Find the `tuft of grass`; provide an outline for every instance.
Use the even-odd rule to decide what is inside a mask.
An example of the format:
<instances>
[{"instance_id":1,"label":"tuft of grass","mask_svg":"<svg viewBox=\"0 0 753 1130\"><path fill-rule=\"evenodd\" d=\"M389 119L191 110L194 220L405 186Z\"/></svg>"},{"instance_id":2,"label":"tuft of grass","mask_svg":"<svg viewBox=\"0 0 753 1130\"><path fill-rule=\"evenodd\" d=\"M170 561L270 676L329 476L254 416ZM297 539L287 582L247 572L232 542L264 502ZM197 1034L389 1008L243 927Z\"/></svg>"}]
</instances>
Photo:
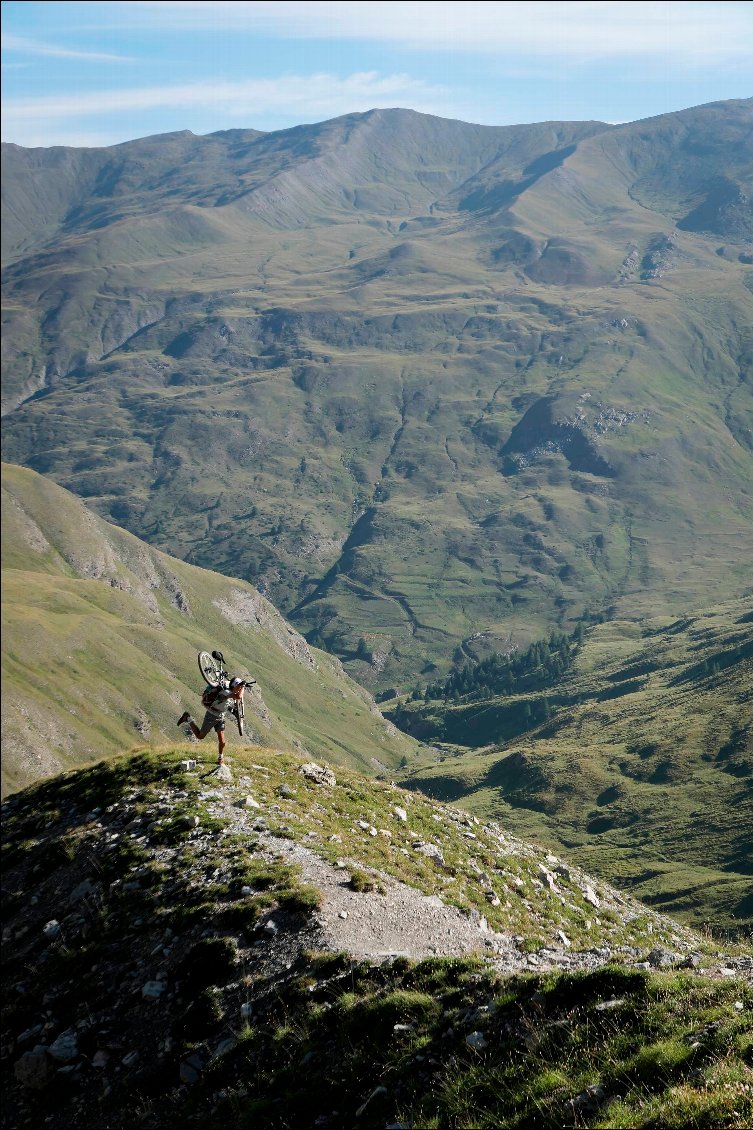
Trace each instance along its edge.
<instances>
[{"instance_id":1,"label":"tuft of grass","mask_svg":"<svg viewBox=\"0 0 753 1130\"><path fill-rule=\"evenodd\" d=\"M359 868L353 868L350 875L349 884L350 888L359 893L384 892L384 887L380 883L376 877Z\"/></svg>"},{"instance_id":2,"label":"tuft of grass","mask_svg":"<svg viewBox=\"0 0 753 1130\"><path fill-rule=\"evenodd\" d=\"M282 909L293 913L308 914L321 908L323 901L321 892L311 884L298 883L294 886L282 889L277 892L277 902Z\"/></svg>"},{"instance_id":3,"label":"tuft of grass","mask_svg":"<svg viewBox=\"0 0 753 1130\"><path fill-rule=\"evenodd\" d=\"M374 1036L384 1039L395 1030L395 1025L403 1025L410 1029L424 1028L437 1019L441 1011L441 1007L433 995L413 989L400 988L362 999L342 1002L341 1007L343 1022L354 1039L370 1040Z\"/></svg>"}]
</instances>

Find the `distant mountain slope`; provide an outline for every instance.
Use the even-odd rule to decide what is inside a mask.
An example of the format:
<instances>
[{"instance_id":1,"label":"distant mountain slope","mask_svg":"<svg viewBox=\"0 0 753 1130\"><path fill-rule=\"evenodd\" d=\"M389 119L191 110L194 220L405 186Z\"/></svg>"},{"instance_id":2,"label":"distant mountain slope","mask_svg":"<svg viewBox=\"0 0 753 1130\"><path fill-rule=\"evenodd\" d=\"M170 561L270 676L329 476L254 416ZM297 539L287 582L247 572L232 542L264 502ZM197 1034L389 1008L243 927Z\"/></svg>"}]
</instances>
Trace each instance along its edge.
<instances>
[{"instance_id":1,"label":"distant mountain slope","mask_svg":"<svg viewBox=\"0 0 753 1130\"><path fill-rule=\"evenodd\" d=\"M272 134L236 131L199 138L180 133L97 151L7 151L11 259L5 273L4 443L7 457L51 475L107 516L177 557L253 581L311 640L336 652L355 676L375 689L449 669L454 654L477 655L533 640L591 610L628 618L667 613L742 592L753 553L753 309L750 238L753 173L753 101L719 103L614 128L596 122L484 128L399 110L374 111Z\"/></svg>"},{"instance_id":2,"label":"distant mountain slope","mask_svg":"<svg viewBox=\"0 0 753 1130\"><path fill-rule=\"evenodd\" d=\"M199 650L221 646L234 672L252 672L259 686L247 692L247 735L244 743L229 725L228 744L284 745L376 772L394 768L400 758L411 754L415 745L383 720L368 694L346 677L335 659L311 648L251 586L175 561L89 512L79 499L27 469L3 465L2 478L3 692L3 794L62 769L92 762L131 745L177 740L176 720L186 707L200 720L202 681L195 658ZM216 759L216 742L212 733L193 750L204 760Z\"/></svg>"},{"instance_id":3,"label":"distant mountain slope","mask_svg":"<svg viewBox=\"0 0 753 1130\"><path fill-rule=\"evenodd\" d=\"M749 931L753 916L751 885L753 865L753 596L673 621L613 622L589 630L572 669L554 685L510 695L492 687L483 701L417 702L400 705L401 726L424 741L452 743L411 774L410 785L503 821L522 835L560 844L585 867L625 886L649 903L694 923Z\"/></svg>"},{"instance_id":4,"label":"distant mountain slope","mask_svg":"<svg viewBox=\"0 0 753 1130\"><path fill-rule=\"evenodd\" d=\"M491 163L505 171L524 167L544 153L607 127L600 123L562 123L507 127L476 126L406 111L377 110L268 134L252 130L231 130L200 137L186 131L137 140L103 149L25 149L16 145L4 146L5 176L3 202L9 219L4 231L3 263L50 244L50 231L65 241L88 237L97 243L105 227L147 211L156 212L182 205L216 208L234 204L277 228L292 228L361 212L386 216L421 210L428 199L441 198Z\"/></svg>"}]
</instances>

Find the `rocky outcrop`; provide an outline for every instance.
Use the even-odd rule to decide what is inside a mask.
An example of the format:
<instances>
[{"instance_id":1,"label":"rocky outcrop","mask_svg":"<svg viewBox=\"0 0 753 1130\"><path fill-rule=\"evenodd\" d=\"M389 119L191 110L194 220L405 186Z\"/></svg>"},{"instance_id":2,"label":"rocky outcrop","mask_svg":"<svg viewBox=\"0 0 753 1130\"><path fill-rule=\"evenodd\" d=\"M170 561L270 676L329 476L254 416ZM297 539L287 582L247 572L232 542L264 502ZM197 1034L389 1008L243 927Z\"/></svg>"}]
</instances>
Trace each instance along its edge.
<instances>
[{"instance_id":1,"label":"rocky outcrop","mask_svg":"<svg viewBox=\"0 0 753 1130\"><path fill-rule=\"evenodd\" d=\"M292 628L264 597L251 591L235 589L227 596L213 602L218 609L230 622L248 628L263 629L283 651L298 662L312 669L315 665L313 654L304 638Z\"/></svg>"},{"instance_id":2,"label":"rocky outcrop","mask_svg":"<svg viewBox=\"0 0 753 1130\"><path fill-rule=\"evenodd\" d=\"M675 268L684 257L675 233L666 234L660 233L651 238L640 265L640 278L645 281L660 278Z\"/></svg>"},{"instance_id":3,"label":"rocky outcrop","mask_svg":"<svg viewBox=\"0 0 753 1130\"><path fill-rule=\"evenodd\" d=\"M604 477L613 477L615 472L599 448L585 409L582 405L553 397L542 397L533 404L513 429L509 439L502 449L506 469L512 473L550 454L562 453L567 460L570 469Z\"/></svg>"}]
</instances>

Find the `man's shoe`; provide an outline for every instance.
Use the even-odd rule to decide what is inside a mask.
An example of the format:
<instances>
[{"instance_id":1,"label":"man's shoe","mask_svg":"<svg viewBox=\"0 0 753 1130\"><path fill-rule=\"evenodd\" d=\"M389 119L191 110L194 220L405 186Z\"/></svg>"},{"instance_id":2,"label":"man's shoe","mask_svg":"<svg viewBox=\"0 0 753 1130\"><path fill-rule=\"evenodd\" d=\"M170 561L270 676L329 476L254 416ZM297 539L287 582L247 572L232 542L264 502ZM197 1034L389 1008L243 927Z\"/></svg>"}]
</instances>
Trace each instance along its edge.
<instances>
[{"instance_id":1,"label":"man's shoe","mask_svg":"<svg viewBox=\"0 0 753 1130\"><path fill-rule=\"evenodd\" d=\"M190 718L190 713L186 710L177 721L177 726L181 726L185 724Z\"/></svg>"}]
</instances>

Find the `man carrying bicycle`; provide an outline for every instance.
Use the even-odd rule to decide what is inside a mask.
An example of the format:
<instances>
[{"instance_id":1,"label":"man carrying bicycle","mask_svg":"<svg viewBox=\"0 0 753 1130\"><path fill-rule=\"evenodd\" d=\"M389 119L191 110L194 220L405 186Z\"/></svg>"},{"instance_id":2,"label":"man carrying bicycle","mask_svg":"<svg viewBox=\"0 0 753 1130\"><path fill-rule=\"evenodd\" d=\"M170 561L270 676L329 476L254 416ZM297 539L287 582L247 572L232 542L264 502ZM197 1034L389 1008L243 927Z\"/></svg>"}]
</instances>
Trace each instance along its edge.
<instances>
[{"instance_id":1,"label":"man carrying bicycle","mask_svg":"<svg viewBox=\"0 0 753 1130\"><path fill-rule=\"evenodd\" d=\"M225 730L225 714L228 710L237 716L239 708L242 703L245 687L255 684L256 680L245 680L235 677L228 682L223 678L218 685L208 685L202 696L202 703L206 712L200 729L188 711L184 712L176 723L179 727L187 723L196 740L203 740L213 728L217 734L218 742L218 766L224 764Z\"/></svg>"}]
</instances>

